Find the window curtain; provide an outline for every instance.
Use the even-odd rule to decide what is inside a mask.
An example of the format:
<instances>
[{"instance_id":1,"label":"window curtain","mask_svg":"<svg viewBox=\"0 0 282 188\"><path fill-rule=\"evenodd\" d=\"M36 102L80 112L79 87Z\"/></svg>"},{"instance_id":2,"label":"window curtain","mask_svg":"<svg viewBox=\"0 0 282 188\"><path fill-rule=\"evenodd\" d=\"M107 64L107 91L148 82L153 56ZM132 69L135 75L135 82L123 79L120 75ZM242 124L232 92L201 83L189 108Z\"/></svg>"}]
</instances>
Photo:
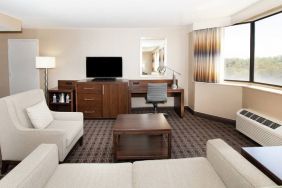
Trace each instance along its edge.
<instances>
[{"instance_id":1,"label":"window curtain","mask_svg":"<svg viewBox=\"0 0 282 188\"><path fill-rule=\"evenodd\" d=\"M195 31L194 32L194 81L214 83L219 82L220 62L221 45L221 41L222 29L220 28L208 28L210 29L206 29Z\"/></svg>"}]
</instances>

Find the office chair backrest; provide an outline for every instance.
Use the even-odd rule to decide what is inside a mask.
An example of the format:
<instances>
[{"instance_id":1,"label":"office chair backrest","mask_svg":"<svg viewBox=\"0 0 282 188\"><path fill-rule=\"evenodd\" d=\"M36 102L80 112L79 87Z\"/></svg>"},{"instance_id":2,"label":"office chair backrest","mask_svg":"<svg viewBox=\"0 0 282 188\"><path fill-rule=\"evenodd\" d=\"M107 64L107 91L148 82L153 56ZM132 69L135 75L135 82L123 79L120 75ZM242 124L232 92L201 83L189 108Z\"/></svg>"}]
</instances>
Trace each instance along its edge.
<instances>
[{"instance_id":1,"label":"office chair backrest","mask_svg":"<svg viewBox=\"0 0 282 188\"><path fill-rule=\"evenodd\" d=\"M147 102L166 102L167 100L167 83L148 83L147 98Z\"/></svg>"}]
</instances>

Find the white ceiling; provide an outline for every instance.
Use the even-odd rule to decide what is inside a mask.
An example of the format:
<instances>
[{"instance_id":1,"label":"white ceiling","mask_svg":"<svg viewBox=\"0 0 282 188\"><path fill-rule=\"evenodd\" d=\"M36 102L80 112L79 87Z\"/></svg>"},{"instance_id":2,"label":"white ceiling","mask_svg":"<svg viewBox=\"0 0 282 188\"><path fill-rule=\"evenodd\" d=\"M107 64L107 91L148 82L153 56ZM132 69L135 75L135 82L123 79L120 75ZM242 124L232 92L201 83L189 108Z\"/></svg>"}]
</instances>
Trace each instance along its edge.
<instances>
[{"instance_id":1,"label":"white ceiling","mask_svg":"<svg viewBox=\"0 0 282 188\"><path fill-rule=\"evenodd\" d=\"M211 19L215 19L229 16L245 8L258 1L259 0L0 0L0 12L21 19L23 23L23 27L41 28L44 27L83 27L87 28L92 27L164 27L185 26L194 22L205 21Z\"/></svg>"}]
</instances>

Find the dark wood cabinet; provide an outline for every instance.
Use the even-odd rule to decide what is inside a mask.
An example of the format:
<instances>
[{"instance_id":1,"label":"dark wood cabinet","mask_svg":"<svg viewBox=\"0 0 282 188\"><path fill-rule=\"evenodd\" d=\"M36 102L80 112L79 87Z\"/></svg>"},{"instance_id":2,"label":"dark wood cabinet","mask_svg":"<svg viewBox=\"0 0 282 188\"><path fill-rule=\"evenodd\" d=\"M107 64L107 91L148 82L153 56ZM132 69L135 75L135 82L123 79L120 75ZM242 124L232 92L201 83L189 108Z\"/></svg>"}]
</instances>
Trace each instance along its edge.
<instances>
[{"instance_id":1,"label":"dark wood cabinet","mask_svg":"<svg viewBox=\"0 0 282 188\"><path fill-rule=\"evenodd\" d=\"M69 112L73 112L74 110L73 94L73 90L71 89L65 89L53 88L48 90L48 105L50 109L50 110L55 111ZM59 99L61 94L65 95L64 96L64 102L60 102ZM69 100L67 103L66 98L67 94L69 96ZM56 99L54 102L53 97L56 97Z\"/></svg>"},{"instance_id":2,"label":"dark wood cabinet","mask_svg":"<svg viewBox=\"0 0 282 188\"><path fill-rule=\"evenodd\" d=\"M75 111L75 86L76 80L58 80L58 87L54 88L48 90L48 100L47 98L49 109L55 111L70 112ZM59 99L61 94L64 94L64 102L60 102ZM67 96L68 94L69 100L70 101L66 101ZM55 95L56 99L54 102L53 98Z\"/></svg>"},{"instance_id":3,"label":"dark wood cabinet","mask_svg":"<svg viewBox=\"0 0 282 188\"><path fill-rule=\"evenodd\" d=\"M118 114L128 113L128 81L123 80L111 81L96 81L84 80L77 82L76 88L76 102L77 110L84 113L85 118L116 118Z\"/></svg>"},{"instance_id":4,"label":"dark wood cabinet","mask_svg":"<svg viewBox=\"0 0 282 188\"><path fill-rule=\"evenodd\" d=\"M117 117L118 114L123 114L128 113L128 85L123 83L124 84L115 84L109 83L111 84L104 84L103 107L103 117L108 117L113 118Z\"/></svg>"}]
</instances>

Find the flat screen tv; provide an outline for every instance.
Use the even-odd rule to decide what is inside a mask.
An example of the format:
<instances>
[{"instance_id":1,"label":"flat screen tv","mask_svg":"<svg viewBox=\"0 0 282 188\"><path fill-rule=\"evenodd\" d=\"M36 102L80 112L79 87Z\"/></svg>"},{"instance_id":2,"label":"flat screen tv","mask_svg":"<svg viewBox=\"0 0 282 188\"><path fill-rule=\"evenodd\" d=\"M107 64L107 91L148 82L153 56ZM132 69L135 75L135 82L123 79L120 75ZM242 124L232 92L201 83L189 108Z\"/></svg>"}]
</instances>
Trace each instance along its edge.
<instances>
[{"instance_id":1,"label":"flat screen tv","mask_svg":"<svg viewBox=\"0 0 282 188\"><path fill-rule=\"evenodd\" d=\"M98 78L96 79L102 78L100 79L115 78L122 77L122 57L86 57L86 77L89 78Z\"/></svg>"}]
</instances>

